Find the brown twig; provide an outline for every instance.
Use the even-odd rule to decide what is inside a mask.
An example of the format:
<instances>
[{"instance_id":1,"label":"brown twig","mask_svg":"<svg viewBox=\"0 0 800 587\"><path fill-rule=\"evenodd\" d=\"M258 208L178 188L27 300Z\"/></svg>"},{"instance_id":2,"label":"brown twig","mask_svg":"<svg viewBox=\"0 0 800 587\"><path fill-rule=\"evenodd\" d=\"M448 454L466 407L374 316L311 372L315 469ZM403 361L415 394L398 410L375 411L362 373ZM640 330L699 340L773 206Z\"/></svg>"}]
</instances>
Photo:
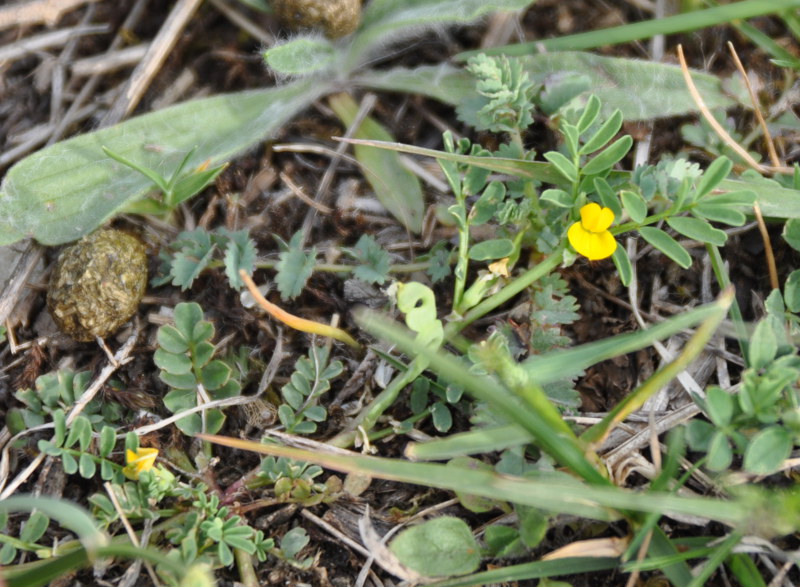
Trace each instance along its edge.
<instances>
[{"instance_id":1,"label":"brown twig","mask_svg":"<svg viewBox=\"0 0 800 587\"><path fill-rule=\"evenodd\" d=\"M699 110L707 122L722 140L741 157L750 166L761 173L769 174L774 173L791 173L793 170L789 168L781 167L776 168L765 166L759 163L740 145L736 142L714 117L699 93L691 77L683 52L682 45L678 45L677 51L678 57L685 82L688 90Z\"/></svg>"},{"instance_id":2,"label":"brown twig","mask_svg":"<svg viewBox=\"0 0 800 587\"><path fill-rule=\"evenodd\" d=\"M778 168L783 166L783 162L779 158L770 133L759 107L756 95L751 85L747 74L732 43L728 41L728 46L738 70L743 78L747 89L758 121L764 133L765 140L773 167ZM774 290L779 288L777 269L770 237L757 201L754 205L754 212L765 247L765 255L767 262L771 286Z\"/></svg>"}]
</instances>

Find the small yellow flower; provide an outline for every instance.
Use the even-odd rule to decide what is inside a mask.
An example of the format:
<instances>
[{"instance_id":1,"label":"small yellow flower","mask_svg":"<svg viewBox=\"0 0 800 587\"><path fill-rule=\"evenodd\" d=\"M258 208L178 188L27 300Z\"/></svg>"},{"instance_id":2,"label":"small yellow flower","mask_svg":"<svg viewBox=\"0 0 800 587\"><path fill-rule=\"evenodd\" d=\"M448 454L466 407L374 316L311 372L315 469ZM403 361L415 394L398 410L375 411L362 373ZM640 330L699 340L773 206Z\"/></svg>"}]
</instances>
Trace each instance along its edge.
<instances>
[{"instance_id":1,"label":"small yellow flower","mask_svg":"<svg viewBox=\"0 0 800 587\"><path fill-rule=\"evenodd\" d=\"M134 481L138 480L141 473L152 469L159 451L154 448L139 448L136 452L129 450L126 451L126 465L123 469L123 474L129 479Z\"/></svg>"},{"instance_id":2,"label":"small yellow flower","mask_svg":"<svg viewBox=\"0 0 800 587\"><path fill-rule=\"evenodd\" d=\"M567 235L570 243L578 253L592 260L604 259L612 255L616 249L617 243L608 229L614 221L614 212L609 208L602 207L595 202L584 205L580 210L581 220L570 226Z\"/></svg>"}]
</instances>

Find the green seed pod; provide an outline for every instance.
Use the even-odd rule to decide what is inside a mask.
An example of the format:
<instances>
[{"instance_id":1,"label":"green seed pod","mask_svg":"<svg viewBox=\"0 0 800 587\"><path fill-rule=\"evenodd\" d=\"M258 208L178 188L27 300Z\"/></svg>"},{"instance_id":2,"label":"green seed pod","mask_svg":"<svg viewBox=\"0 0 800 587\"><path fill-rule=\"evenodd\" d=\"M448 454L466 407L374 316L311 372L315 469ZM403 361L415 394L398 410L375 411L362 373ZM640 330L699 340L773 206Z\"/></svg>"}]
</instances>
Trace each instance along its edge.
<instances>
[{"instance_id":1,"label":"green seed pod","mask_svg":"<svg viewBox=\"0 0 800 587\"><path fill-rule=\"evenodd\" d=\"M321 28L327 37L335 39L345 36L355 31L360 22L361 0L272 0L272 8L278 18L284 25L293 30L307 28Z\"/></svg>"},{"instance_id":2,"label":"green seed pod","mask_svg":"<svg viewBox=\"0 0 800 587\"><path fill-rule=\"evenodd\" d=\"M147 285L147 260L145 248L139 239L127 233L117 230L99 230L64 249L60 255L49 283L47 298L48 309L55 322L64 333L79 341L93 341L96 336L105 337L115 332L136 312Z\"/></svg>"}]
</instances>

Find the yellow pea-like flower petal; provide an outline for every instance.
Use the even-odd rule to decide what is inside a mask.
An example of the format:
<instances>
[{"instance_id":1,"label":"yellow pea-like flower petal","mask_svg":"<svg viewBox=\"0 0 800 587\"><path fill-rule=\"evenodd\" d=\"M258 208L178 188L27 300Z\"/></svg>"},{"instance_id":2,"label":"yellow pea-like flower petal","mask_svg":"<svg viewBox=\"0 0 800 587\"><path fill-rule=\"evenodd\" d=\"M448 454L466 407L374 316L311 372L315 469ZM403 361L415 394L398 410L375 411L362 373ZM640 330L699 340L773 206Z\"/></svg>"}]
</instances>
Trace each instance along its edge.
<instances>
[{"instance_id":1,"label":"yellow pea-like flower petal","mask_svg":"<svg viewBox=\"0 0 800 587\"><path fill-rule=\"evenodd\" d=\"M567 236L570 243L577 252L591 260L597 260L604 259L612 255L616 249L617 243L613 236L608 230L614 219L613 211L609 208L604 208L593 202L582 207L580 211L581 221L573 223L568 230Z\"/></svg>"},{"instance_id":2,"label":"yellow pea-like flower petal","mask_svg":"<svg viewBox=\"0 0 800 587\"><path fill-rule=\"evenodd\" d=\"M155 463L159 450L154 448L139 448L136 452L129 450L126 451L126 465L123 469L123 473L129 480L138 480L140 473L151 470Z\"/></svg>"}]
</instances>

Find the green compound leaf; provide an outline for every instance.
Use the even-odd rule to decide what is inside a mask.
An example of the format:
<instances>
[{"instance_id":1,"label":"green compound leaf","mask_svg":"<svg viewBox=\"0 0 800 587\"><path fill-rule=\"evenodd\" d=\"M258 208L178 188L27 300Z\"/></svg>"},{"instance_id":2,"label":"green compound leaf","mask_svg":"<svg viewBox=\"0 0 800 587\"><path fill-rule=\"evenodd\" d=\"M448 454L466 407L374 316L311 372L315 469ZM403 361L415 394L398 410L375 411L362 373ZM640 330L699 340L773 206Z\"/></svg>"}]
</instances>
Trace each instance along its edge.
<instances>
[{"instance_id":1,"label":"green compound leaf","mask_svg":"<svg viewBox=\"0 0 800 587\"><path fill-rule=\"evenodd\" d=\"M140 173L114 160L103 151L105 147L129 160L168 176L190 151L194 150L187 163L187 169L195 169L207 162L212 166L221 164L274 132L293 116L328 90L329 86L319 81L303 80L277 88L236 93L195 100L134 118L123 123L69 139L38 151L13 166L6 175L0 187L0 245L10 244L25 237L32 237L45 245L56 245L75 240L97 228L127 205L145 196L153 187L152 182Z\"/></svg>"},{"instance_id":2,"label":"green compound leaf","mask_svg":"<svg viewBox=\"0 0 800 587\"><path fill-rule=\"evenodd\" d=\"M336 50L329 40L319 36L307 36L297 38L282 44L272 47L264 52L263 56L268 67L272 69L278 74L290 76L302 76L330 68L334 62Z\"/></svg>"},{"instance_id":3,"label":"green compound leaf","mask_svg":"<svg viewBox=\"0 0 800 587\"><path fill-rule=\"evenodd\" d=\"M238 272L243 269L248 274L252 274L255 263L257 252L254 241L250 238L248 230L230 231L223 228L218 230L219 235L228 239L225 249L224 265L225 263L225 273L228 278L231 285L234 289L239 290L244 284Z\"/></svg>"},{"instance_id":4,"label":"green compound leaf","mask_svg":"<svg viewBox=\"0 0 800 587\"><path fill-rule=\"evenodd\" d=\"M427 577L446 577L471 573L477 569L480 563L480 549L468 525L459 518L443 516L404 530L390 543L390 549L404 565Z\"/></svg>"},{"instance_id":5,"label":"green compound leaf","mask_svg":"<svg viewBox=\"0 0 800 587\"><path fill-rule=\"evenodd\" d=\"M650 244L662 252L668 257L684 268L690 267L692 263L691 255L674 239L662 230L652 227L640 227L638 230L644 239Z\"/></svg>"},{"instance_id":6,"label":"green compound leaf","mask_svg":"<svg viewBox=\"0 0 800 587\"><path fill-rule=\"evenodd\" d=\"M682 216L667 218L667 224L677 232L689 238L718 246L723 246L727 239L727 234L723 231L712 227L707 221L697 218Z\"/></svg>"},{"instance_id":7,"label":"green compound leaf","mask_svg":"<svg viewBox=\"0 0 800 587\"><path fill-rule=\"evenodd\" d=\"M616 109L611 116L600 126L596 133L586 140L585 144L580 149L579 153L583 155L592 153L598 150L607 144L617 133L622 128L623 118L621 111ZM601 105L598 98L593 94L590 98L590 102L594 102L598 111ZM584 119L582 114L581 120Z\"/></svg>"},{"instance_id":8,"label":"green compound leaf","mask_svg":"<svg viewBox=\"0 0 800 587\"><path fill-rule=\"evenodd\" d=\"M285 302L299 296L313 272L317 250L313 247L307 255L302 248L303 235L302 231L298 231L293 236L288 245L279 240L279 242L284 250L279 255L279 261L276 266L277 273L275 281L282 298Z\"/></svg>"}]
</instances>

